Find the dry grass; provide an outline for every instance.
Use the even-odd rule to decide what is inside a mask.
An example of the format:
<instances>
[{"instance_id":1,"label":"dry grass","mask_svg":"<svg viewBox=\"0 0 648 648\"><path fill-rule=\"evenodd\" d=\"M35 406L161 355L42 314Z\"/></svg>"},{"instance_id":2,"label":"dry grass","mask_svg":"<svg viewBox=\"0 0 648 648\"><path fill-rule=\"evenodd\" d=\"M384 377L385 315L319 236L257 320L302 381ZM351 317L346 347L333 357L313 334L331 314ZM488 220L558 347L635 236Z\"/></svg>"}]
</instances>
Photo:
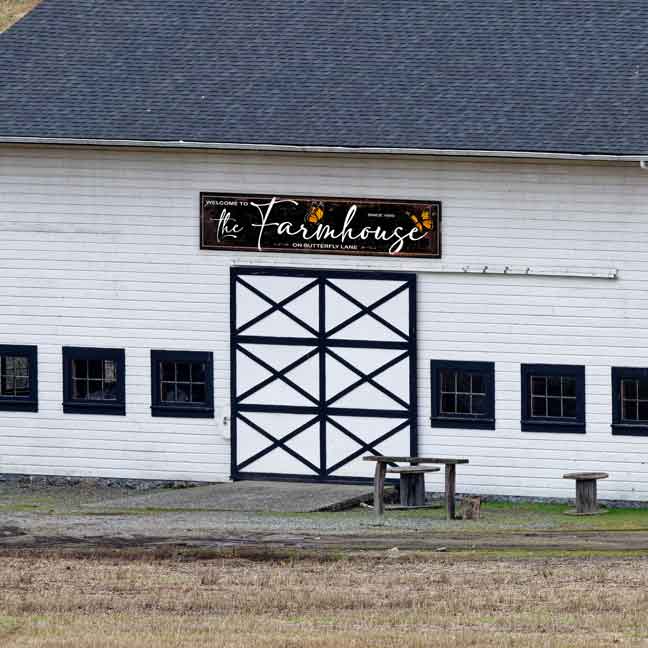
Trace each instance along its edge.
<instances>
[{"instance_id":1,"label":"dry grass","mask_svg":"<svg viewBox=\"0 0 648 648\"><path fill-rule=\"evenodd\" d=\"M4 31L34 8L41 0L0 0L0 32Z\"/></svg>"},{"instance_id":2,"label":"dry grass","mask_svg":"<svg viewBox=\"0 0 648 648\"><path fill-rule=\"evenodd\" d=\"M411 646L582 647L647 644L648 636L648 562L644 560L456 561L448 557L410 556L407 560L355 558L332 561L253 562L240 559L197 561L125 561L112 558L90 559L4 557L0 564L0 645L40 648L118 648L226 647L230 648L307 647L317 648Z\"/></svg>"}]
</instances>

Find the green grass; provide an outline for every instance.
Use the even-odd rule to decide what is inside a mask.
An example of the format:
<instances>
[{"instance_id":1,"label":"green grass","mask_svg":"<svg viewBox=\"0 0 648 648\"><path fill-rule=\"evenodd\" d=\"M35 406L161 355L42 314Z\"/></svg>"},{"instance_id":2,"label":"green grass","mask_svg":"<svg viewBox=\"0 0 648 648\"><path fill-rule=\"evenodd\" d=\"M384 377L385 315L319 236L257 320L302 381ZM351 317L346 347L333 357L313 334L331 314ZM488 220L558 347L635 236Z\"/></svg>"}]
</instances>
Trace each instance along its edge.
<instances>
[{"instance_id":1,"label":"green grass","mask_svg":"<svg viewBox=\"0 0 648 648\"><path fill-rule=\"evenodd\" d=\"M567 516L564 511L571 510L571 506L564 504L485 502L482 506L482 518L478 521L458 521L449 522L445 521L445 510L441 508L387 511L384 518L386 526L411 522L414 527L417 522L424 526L428 523L433 522L444 525L440 530L454 530L459 529L463 532L480 531L506 531L593 530L618 531L648 530L648 508L608 509L607 513L597 516ZM269 512L256 514L261 517L286 518L303 521L305 525L320 520L358 522L374 521L373 511L363 508L356 508L351 510L338 512L288 513Z\"/></svg>"}]
</instances>

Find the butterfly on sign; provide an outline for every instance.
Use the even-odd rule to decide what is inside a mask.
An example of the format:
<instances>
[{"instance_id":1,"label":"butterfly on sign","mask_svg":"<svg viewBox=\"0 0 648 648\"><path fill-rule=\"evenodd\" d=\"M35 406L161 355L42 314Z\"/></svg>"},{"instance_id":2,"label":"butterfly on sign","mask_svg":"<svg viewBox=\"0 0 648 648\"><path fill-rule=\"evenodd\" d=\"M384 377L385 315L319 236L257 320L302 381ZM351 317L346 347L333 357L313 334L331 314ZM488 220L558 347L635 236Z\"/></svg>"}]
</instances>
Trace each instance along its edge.
<instances>
[{"instance_id":1,"label":"butterfly on sign","mask_svg":"<svg viewBox=\"0 0 648 648\"><path fill-rule=\"evenodd\" d=\"M312 224L316 224L320 222L324 217L324 206L323 202L318 201L312 203L307 214L305 218L306 223Z\"/></svg>"},{"instance_id":2,"label":"butterfly on sign","mask_svg":"<svg viewBox=\"0 0 648 648\"><path fill-rule=\"evenodd\" d=\"M423 209L419 215L415 214L411 214L410 218L420 233L429 233L433 231L434 227L434 222L431 213L430 209Z\"/></svg>"}]
</instances>

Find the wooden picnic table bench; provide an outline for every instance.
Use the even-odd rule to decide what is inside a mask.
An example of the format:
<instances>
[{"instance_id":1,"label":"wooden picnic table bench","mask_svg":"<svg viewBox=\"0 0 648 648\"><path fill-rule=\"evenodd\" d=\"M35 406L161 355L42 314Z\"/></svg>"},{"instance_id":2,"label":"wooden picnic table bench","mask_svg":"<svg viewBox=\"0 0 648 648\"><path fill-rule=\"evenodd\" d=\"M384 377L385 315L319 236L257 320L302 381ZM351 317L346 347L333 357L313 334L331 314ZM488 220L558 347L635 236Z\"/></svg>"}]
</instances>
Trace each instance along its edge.
<instances>
[{"instance_id":1,"label":"wooden picnic table bench","mask_svg":"<svg viewBox=\"0 0 648 648\"><path fill-rule=\"evenodd\" d=\"M469 464L469 459L457 458L422 457L414 456L390 456L373 455L363 457L363 460L376 462L374 478L374 507L377 515L381 520L384 513L384 494L385 476L388 464L408 463L412 466L417 466L421 464L440 464L445 466L445 488L446 510L447 519L451 520L455 519L456 468L460 464Z\"/></svg>"},{"instance_id":2,"label":"wooden picnic table bench","mask_svg":"<svg viewBox=\"0 0 648 648\"><path fill-rule=\"evenodd\" d=\"M390 473L398 474L400 479L400 502L401 506L425 506L425 483L424 479L425 473L437 472L441 469L436 466L413 465L403 467L389 468L385 472Z\"/></svg>"}]
</instances>

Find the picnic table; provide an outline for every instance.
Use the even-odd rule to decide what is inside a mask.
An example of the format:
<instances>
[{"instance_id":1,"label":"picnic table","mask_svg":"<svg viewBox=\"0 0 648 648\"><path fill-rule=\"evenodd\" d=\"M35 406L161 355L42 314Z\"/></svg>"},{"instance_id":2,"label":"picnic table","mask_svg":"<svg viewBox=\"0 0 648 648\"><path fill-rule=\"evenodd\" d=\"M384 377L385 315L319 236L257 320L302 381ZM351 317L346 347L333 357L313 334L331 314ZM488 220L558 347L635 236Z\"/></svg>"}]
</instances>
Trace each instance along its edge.
<instances>
[{"instance_id":1,"label":"picnic table","mask_svg":"<svg viewBox=\"0 0 648 648\"><path fill-rule=\"evenodd\" d=\"M408 463L412 466L418 466L422 464L439 464L445 466L445 485L446 515L448 520L455 519L456 468L457 465L470 463L468 459L456 458L423 457L411 456L389 456L372 455L363 457L363 460L376 462L374 477L374 508L379 519L384 516L384 493L385 477L388 464Z\"/></svg>"}]
</instances>

